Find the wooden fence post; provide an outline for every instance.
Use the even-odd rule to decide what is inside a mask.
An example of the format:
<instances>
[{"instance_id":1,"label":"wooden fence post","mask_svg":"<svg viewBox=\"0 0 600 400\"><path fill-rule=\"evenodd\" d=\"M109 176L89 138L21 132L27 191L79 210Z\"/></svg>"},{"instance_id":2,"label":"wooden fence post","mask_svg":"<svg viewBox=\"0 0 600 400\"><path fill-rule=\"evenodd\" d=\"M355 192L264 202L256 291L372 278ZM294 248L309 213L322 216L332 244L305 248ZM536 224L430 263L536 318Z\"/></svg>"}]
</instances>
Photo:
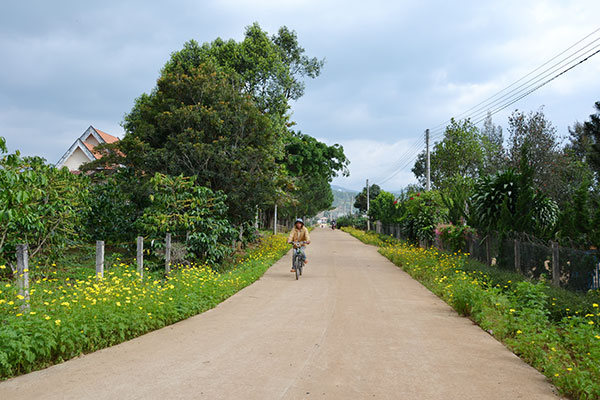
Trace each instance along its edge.
<instances>
[{"instance_id":1,"label":"wooden fence post","mask_svg":"<svg viewBox=\"0 0 600 400\"><path fill-rule=\"evenodd\" d=\"M143 260L144 240L142 236L138 236L137 239L137 270L141 278L143 278L143 271L144 273L143 264Z\"/></svg>"},{"instance_id":2,"label":"wooden fence post","mask_svg":"<svg viewBox=\"0 0 600 400\"><path fill-rule=\"evenodd\" d=\"M30 298L29 291L29 277L28 254L28 249L26 244L17 245L16 253L17 259L17 280L18 294L23 297L23 302L21 306L21 311L29 310L30 305L29 302Z\"/></svg>"},{"instance_id":3,"label":"wooden fence post","mask_svg":"<svg viewBox=\"0 0 600 400\"><path fill-rule=\"evenodd\" d=\"M104 255L105 245L104 241L96 241L96 276L104 277Z\"/></svg>"},{"instance_id":4,"label":"wooden fence post","mask_svg":"<svg viewBox=\"0 0 600 400\"><path fill-rule=\"evenodd\" d=\"M165 242L165 272L168 274L170 272L171 262L171 233L167 233L166 235Z\"/></svg>"},{"instance_id":5,"label":"wooden fence post","mask_svg":"<svg viewBox=\"0 0 600 400\"><path fill-rule=\"evenodd\" d=\"M560 276L559 253L559 247L558 243L554 242L550 242L552 243L552 284L555 286L559 287L560 285Z\"/></svg>"},{"instance_id":6,"label":"wooden fence post","mask_svg":"<svg viewBox=\"0 0 600 400\"><path fill-rule=\"evenodd\" d=\"M518 239L514 239L514 256L515 270L520 273L522 272L521 269L521 256L520 252L521 248L520 243Z\"/></svg>"},{"instance_id":7,"label":"wooden fence post","mask_svg":"<svg viewBox=\"0 0 600 400\"><path fill-rule=\"evenodd\" d=\"M491 266L492 262L491 251L491 234L488 234L487 238L486 236L486 261L488 266Z\"/></svg>"}]
</instances>

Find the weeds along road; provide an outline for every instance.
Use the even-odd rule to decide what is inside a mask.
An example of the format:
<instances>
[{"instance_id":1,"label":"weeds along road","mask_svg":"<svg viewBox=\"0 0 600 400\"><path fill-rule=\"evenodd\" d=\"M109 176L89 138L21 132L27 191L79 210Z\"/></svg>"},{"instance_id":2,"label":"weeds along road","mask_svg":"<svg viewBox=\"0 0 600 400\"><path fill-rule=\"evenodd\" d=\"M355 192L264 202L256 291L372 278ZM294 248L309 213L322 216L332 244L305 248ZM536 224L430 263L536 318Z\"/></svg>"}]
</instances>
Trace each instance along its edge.
<instances>
[{"instance_id":1,"label":"weeds along road","mask_svg":"<svg viewBox=\"0 0 600 400\"><path fill-rule=\"evenodd\" d=\"M379 254L374 247L364 245L344 232L318 228L312 233L313 242L307 251L310 262L298 282L290 272L291 252L267 272L263 278L210 311L131 341L43 370L0 383L0 399L308 399L312 398L327 399L556 399L553 388L542 375L527 365L468 319L460 317L447 305Z\"/></svg>"}]
</instances>

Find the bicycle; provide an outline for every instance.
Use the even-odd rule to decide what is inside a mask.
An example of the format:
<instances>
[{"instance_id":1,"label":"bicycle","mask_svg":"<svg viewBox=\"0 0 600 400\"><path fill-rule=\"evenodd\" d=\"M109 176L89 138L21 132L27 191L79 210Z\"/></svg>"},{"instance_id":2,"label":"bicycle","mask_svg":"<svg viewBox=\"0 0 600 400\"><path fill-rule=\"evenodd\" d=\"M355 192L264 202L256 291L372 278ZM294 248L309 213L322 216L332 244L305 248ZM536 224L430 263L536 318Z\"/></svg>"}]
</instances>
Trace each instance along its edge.
<instances>
[{"instance_id":1,"label":"bicycle","mask_svg":"<svg viewBox=\"0 0 600 400\"><path fill-rule=\"evenodd\" d=\"M296 281L302 274L302 269L304 265L304 256L302 252L302 245L307 243L303 241L301 242L292 242L294 247L294 252L292 262L292 267L295 271Z\"/></svg>"}]
</instances>

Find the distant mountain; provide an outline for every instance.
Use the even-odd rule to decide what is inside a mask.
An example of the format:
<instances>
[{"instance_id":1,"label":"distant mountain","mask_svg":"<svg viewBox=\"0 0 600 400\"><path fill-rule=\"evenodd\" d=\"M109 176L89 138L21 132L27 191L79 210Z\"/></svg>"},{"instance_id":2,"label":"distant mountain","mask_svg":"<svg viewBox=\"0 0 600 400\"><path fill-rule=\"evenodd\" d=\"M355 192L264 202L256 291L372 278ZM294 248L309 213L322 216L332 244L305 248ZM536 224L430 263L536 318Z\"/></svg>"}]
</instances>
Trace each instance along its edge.
<instances>
[{"instance_id":1,"label":"distant mountain","mask_svg":"<svg viewBox=\"0 0 600 400\"><path fill-rule=\"evenodd\" d=\"M334 197L332 205L332 209L320 213L317 218L325 217L329 219L329 220L338 218L338 217L352 213L356 213L358 211L353 206L355 196L359 193L356 191L350 190L340 186L335 185L331 185L332 190Z\"/></svg>"},{"instance_id":2,"label":"distant mountain","mask_svg":"<svg viewBox=\"0 0 600 400\"><path fill-rule=\"evenodd\" d=\"M333 192L340 192L351 193L355 195L358 194L358 191L352 190L336 185L331 185L331 188Z\"/></svg>"}]
</instances>

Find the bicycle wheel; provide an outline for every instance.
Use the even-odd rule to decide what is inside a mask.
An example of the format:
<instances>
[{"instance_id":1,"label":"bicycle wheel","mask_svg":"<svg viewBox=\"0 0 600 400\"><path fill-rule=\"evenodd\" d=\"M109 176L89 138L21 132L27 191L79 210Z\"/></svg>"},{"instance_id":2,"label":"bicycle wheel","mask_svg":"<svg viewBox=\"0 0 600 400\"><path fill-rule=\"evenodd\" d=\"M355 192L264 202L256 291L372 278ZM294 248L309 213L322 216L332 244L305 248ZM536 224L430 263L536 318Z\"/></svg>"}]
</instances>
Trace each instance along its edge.
<instances>
[{"instance_id":1,"label":"bicycle wheel","mask_svg":"<svg viewBox=\"0 0 600 400\"><path fill-rule=\"evenodd\" d=\"M295 271L295 276L297 281L299 278L299 266L297 261L298 259L298 257L296 257L295 268L294 267Z\"/></svg>"},{"instance_id":2,"label":"bicycle wheel","mask_svg":"<svg viewBox=\"0 0 600 400\"><path fill-rule=\"evenodd\" d=\"M303 263L304 263L302 259L299 259L298 265L299 275L302 276Z\"/></svg>"}]
</instances>

